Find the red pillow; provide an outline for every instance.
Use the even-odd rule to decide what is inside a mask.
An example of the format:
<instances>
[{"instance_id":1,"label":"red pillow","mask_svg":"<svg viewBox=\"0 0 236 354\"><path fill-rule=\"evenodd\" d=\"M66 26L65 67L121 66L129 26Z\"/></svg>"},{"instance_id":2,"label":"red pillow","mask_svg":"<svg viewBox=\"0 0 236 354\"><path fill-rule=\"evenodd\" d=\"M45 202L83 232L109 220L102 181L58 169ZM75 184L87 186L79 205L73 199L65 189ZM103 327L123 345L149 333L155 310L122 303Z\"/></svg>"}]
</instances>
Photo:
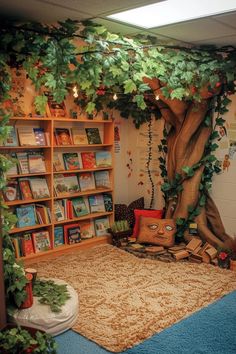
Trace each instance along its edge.
<instances>
[{"instance_id":1,"label":"red pillow","mask_svg":"<svg viewBox=\"0 0 236 354\"><path fill-rule=\"evenodd\" d=\"M163 215L163 210L144 210L136 209L134 210L135 220L135 224L133 229L133 233L132 237L138 238L137 237L139 233L139 230L140 216L149 217L151 217L161 219Z\"/></svg>"}]
</instances>

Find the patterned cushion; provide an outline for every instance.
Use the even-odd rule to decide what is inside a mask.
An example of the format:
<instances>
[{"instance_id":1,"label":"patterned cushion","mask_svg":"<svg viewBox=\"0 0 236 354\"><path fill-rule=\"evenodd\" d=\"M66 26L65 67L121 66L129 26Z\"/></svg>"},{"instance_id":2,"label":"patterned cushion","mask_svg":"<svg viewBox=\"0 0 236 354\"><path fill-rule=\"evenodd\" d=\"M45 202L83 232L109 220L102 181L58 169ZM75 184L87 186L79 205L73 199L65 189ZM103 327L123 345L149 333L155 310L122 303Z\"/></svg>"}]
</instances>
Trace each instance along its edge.
<instances>
[{"instance_id":1,"label":"patterned cushion","mask_svg":"<svg viewBox=\"0 0 236 354\"><path fill-rule=\"evenodd\" d=\"M147 209L141 210L135 209L134 211L135 219L135 223L133 231L133 237L137 237L139 233L139 230L140 216L150 217L157 218L161 219L163 215L163 210Z\"/></svg>"},{"instance_id":2,"label":"patterned cushion","mask_svg":"<svg viewBox=\"0 0 236 354\"><path fill-rule=\"evenodd\" d=\"M134 208L135 209L144 209L144 198L142 197L132 202L127 206L126 204L115 204L115 221L122 220L127 220L131 228L133 229L135 222Z\"/></svg>"}]
</instances>

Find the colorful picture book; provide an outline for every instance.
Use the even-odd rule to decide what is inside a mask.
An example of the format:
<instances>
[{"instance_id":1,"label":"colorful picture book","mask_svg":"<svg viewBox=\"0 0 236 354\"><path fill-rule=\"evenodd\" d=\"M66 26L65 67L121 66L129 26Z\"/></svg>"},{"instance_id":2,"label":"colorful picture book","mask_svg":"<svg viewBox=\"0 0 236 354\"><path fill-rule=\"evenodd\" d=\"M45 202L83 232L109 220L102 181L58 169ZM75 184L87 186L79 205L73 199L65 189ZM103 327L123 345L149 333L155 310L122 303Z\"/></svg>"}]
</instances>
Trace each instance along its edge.
<instances>
[{"instance_id":1,"label":"colorful picture book","mask_svg":"<svg viewBox=\"0 0 236 354\"><path fill-rule=\"evenodd\" d=\"M108 230L110 226L109 219L109 218L105 216L105 217L95 219L94 222L94 224L96 236L103 236L107 234L108 234Z\"/></svg>"},{"instance_id":2,"label":"colorful picture book","mask_svg":"<svg viewBox=\"0 0 236 354\"><path fill-rule=\"evenodd\" d=\"M86 197L78 197L73 199L72 200L72 204L74 209L74 213L76 217L84 216L85 215L89 214L89 211L86 204L84 198Z\"/></svg>"},{"instance_id":3,"label":"colorful picture book","mask_svg":"<svg viewBox=\"0 0 236 354\"><path fill-rule=\"evenodd\" d=\"M56 174L54 177L54 189L57 196L65 196L72 195L75 193L79 192L80 190L78 179L76 174Z\"/></svg>"},{"instance_id":4,"label":"colorful picture book","mask_svg":"<svg viewBox=\"0 0 236 354\"><path fill-rule=\"evenodd\" d=\"M102 144L101 138L99 130L99 128L85 128L86 133L88 141L88 144Z\"/></svg>"},{"instance_id":5,"label":"colorful picture book","mask_svg":"<svg viewBox=\"0 0 236 354\"><path fill-rule=\"evenodd\" d=\"M49 250L50 248L51 250L51 245L50 240L49 233L46 229L45 231L41 231L35 232L32 233L32 237L35 253L37 253Z\"/></svg>"},{"instance_id":6,"label":"colorful picture book","mask_svg":"<svg viewBox=\"0 0 236 354\"><path fill-rule=\"evenodd\" d=\"M27 206L23 206L16 208L16 215L18 219L17 226L20 228L28 227L29 226L33 226L37 224L36 214L35 207L34 205L25 205Z\"/></svg>"},{"instance_id":7,"label":"colorful picture book","mask_svg":"<svg viewBox=\"0 0 236 354\"><path fill-rule=\"evenodd\" d=\"M8 181L6 187L3 191L3 196L5 201L8 202L10 202L19 199L19 195L18 184L17 180L13 179L12 179Z\"/></svg>"},{"instance_id":8,"label":"colorful picture book","mask_svg":"<svg viewBox=\"0 0 236 354\"><path fill-rule=\"evenodd\" d=\"M105 207L105 211L108 212L112 212L113 210L113 202L111 193L103 193L103 198Z\"/></svg>"},{"instance_id":9,"label":"colorful picture book","mask_svg":"<svg viewBox=\"0 0 236 354\"><path fill-rule=\"evenodd\" d=\"M18 146L19 144L17 135L15 127L11 126L10 128L9 126L10 131L4 143L5 146L13 147L14 146Z\"/></svg>"},{"instance_id":10,"label":"colorful picture book","mask_svg":"<svg viewBox=\"0 0 236 354\"><path fill-rule=\"evenodd\" d=\"M18 135L20 146L33 146L37 145L36 143L36 139L35 134L33 128L34 127L24 126L20 126L17 128L18 134Z\"/></svg>"},{"instance_id":11,"label":"colorful picture book","mask_svg":"<svg viewBox=\"0 0 236 354\"><path fill-rule=\"evenodd\" d=\"M75 127L77 128L73 127L71 130L73 143L76 145L84 145L88 144L88 142L87 135L85 130L84 125L83 123L77 123L79 124Z\"/></svg>"},{"instance_id":12,"label":"colorful picture book","mask_svg":"<svg viewBox=\"0 0 236 354\"><path fill-rule=\"evenodd\" d=\"M110 178L109 175L109 171L96 171L94 172L95 182L96 188L99 189L110 188L111 186Z\"/></svg>"},{"instance_id":13,"label":"colorful picture book","mask_svg":"<svg viewBox=\"0 0 236 354\"><path fill-rule=\"evenodd\" d=\"M78 224L76 223L72 224L66 225L64 227L64 231L66 242L69 244L73 244L77 243L81 241L80 228Z\"/></svg>"},{"instance_id":14,"label":"colorful picture book","mask_svg":"<svg viewBox=\"0 0 236 354\"><path fill-rule=\"evenodd\" d=\"M64 244L64 231L62 226L56 226L54 229L54 246L56 247L60 246Z\"/></svg>"},{"instance_id":15,"label":"colorful picture book","mask_svg":"<svg viewBox=\"0 0 236 354\"><path fill-rule=\"evenodd\" d=\"M89 203L90 207L90 212L92 213L105 212L105 207L104 202L103 195L99 194L98 195L94 195L88 196Z\"/></svg>"},{"instance_id":16,"label":"colorful picture book","mask_svg":"<svg viewBox=\"0 0 236 354\"><path fill-rule=\"evenodd\" d=\"M97 151L95 155L96 155L96 166L99 167L108 167L112 166L112 162L111 153L110 151L105 151L106 150L102 151Z\"/></svg>"},{"instance_id":17,"label":"colorful picture book","mask_svg":"<svg viewBox=\"0 0 236 354\"><path fill-rule=\"evenodd\" d=\"M31 237L31 233L27 233L23 235L21 240L22 252L24 256L27 256L34 253L34 249L33 242Z\"/></svg>"},{"instance_id":18,"label":"colorful picture book","mask_svg":"<svg viewBox=\"0 0 236 354\"><path fill-rule=\"evenodd\" d=\"M46 92L45 95L47 96L48 100L48 107L47 112L48 116L55 117L66 117L66 109L64 101L63 101L60 103L55 102L52 95L50 93Z\"/></svg>"},{"instance_id":19,"label":"colorful picture book","mask_svg":"<svg viewBox=\"0 0 236 354\"><path fill-rule=\"evenodd\" d=\"M86 169L92 169L96 168L96 166L95 153L93 152L81 152L81 157L83 165L83 168Z\"/></svg>"},{"instance_id":20,"label":"colorful picture book","mask_svg":"<svg viewBox=\"0 0 236 354\"><path fill-rule=\"evenodd\" d=\"M36 153L31 152L33 153L28 153L28 160L29 172L32 173L44 173L46 172L45 159L43 153L38 152L40 153L34 152Z\"/></svg>"},{"instance_id":21,"label":"colorful picture book","mask_svg":"<svg viewBox=\"0 0 236 354\"><path fill-rule=\"evenodd\" d=\"M20 173L23 174L29 174L29 167L28 160L28 156L27 152L17 152L16 155L18 161Z\"/></svg>"},{"instance_id":22,"label":"colorful picture book","mask_svg":"<svg viewBox=\"0 0 236 354\"><path fill-rule=\"evenodd\" d=\"M55 128L55 136L57 145L71 145L72 143L71 135L70 133L70 129L64 128Z\"/></svg>"},{"instance_id":23,"label":"colorful picture book","mask_svg":"<svg viewBox=\"0 0 236 354\"><path fill-rule=\"evenodd\" d=\"M53 157L53 164L55 171L59 172L65 170L65 168L63 158L61 153L54 152Z\"/></svg>"},{"instance_id":24,"label":"colorful picture book","mask_svg":"<svg viewBox=\"0 0 236 354\"><path fill-rule=\"evenodd\" d=\"M63 221L65 218L64 208L62 204L62 201L60 200L56 201L54 201L54 217L56 221Z\"/></svg>"},{"instance_id":25,"label":"colorful picture book","mask_svg":"<svg viewBox=\"0 0 236 354\"><path fill-rule=\"evenodd\" d=\"M50 196L50 195L46 179L42 177L43 178L34 177L29 179L30 183L31 190L33 195L33 198L36 199L49 198Z\"/></svg>"},{"instance_id":26,"label":"colorful picture book","mask_svg":"<svg viewBox=\"0 0 236 354\"><path fill-rule=\"evenodd\" d=\"M94 190L95 188L95 182L93 173L89 172L84 172L79 174L79 182L81 191L85 191Z\"/></svg>"},{"instance_id":27,"label":"colorful picture book","mask_svg":"<svg viewBox=\"0 0 236 354\"><path fill-rule=\"evenodd\" d=\"M79 222L81 238L82 240L87 239L89 239L95 236L95 232L94 225L93 221L89 220L84 220Z\"/></svg>"},{"instance_id":28,"label":"colorful picture book","mask_svg":"<svg viewBox=\"0 0 236 354\"><path fill-rule=\"evenodd\" d=\"M19 178L18 180L21 194L21 198L24 200L28 200L33 199L33 196L30 185L30 179L28 178Z\"/></svg>"},{"instance_id":29,"label":"colorful picture book","mask_svg":"<svg viewBox=\"0 0 236 354\"><path fill-rule=\"evenodd\" d=\"M44 129L42 128L33 128L34 133L35 137L36 145L45 146L46 146L46 142Z\"/></svg>"},{"instance_id":30,"label":"colorful picture book","mask_svg":"<svg viewBox=\"0 0 236 354\"><path fill-rule=\"evenodd\" d=\"M78 153L74 152L70 152L72 153L63 153L64 164L67 171L68 170L77 170L81 168L80 162L79 159Z\"/></svg>"}]
</instances>

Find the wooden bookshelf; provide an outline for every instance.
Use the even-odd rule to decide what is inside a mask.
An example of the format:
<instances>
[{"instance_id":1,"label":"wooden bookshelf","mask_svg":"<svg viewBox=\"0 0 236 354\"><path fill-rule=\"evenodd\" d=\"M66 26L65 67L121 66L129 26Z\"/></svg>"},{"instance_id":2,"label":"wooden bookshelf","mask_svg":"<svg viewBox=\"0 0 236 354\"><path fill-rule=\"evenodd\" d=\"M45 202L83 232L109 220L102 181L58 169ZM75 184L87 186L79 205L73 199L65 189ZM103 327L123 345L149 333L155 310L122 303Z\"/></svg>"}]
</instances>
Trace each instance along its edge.
<instances>
[{"instance_id":1,"label":"wooden bookshelf","mask_svg":"<svg viewBox=\"0 0 236 354\"><path fill-rule=\"evenodd\" d=\"M13 180L18 181L19 178L45 178L51 195L47 198L25 200L20 198L4 202L14 213L17 207L40 204L45 206L50 212L51 218L50 222L38 224L33 226L19 227L17 225L9 232L12 235L21 237L25 233L29 233L39 231L48 231L50 236L51 249L47 251L20 257L27 263L36 259L56 253L61 254L70 250L79 248L90 247L100 243L109 242L110 235L96 236L90 239L84 240L76 244L65 244L58 247L54 247L54 231L55 227L78 223L88 220L92 222L101 218L108 217L110 224L114 221L114 211L109 211L93 213L90 212L86 215L79 217L68 218L64 220L57 221L54 216L54 202L64 199L71 200L78 197L86 197L100 195L108 193L112 196L112 200L114 200L114 196L113 192L114 188L114 122L111 120L96 119L92 120L88 119L81 119L46 117L11 117L8 124L15 127L17 133L17 127L25 127L42 128L47 135L50 142L46 145L10 146L0 146L0 153L4 154L38 152L43 154L45 161L46 171L38 173L20 173L18 167L18 172L7 176L9 181ZM61 174L65 175L76 174L79 182L79 175L85 172L90 173L94 176L95 171L109 171L110 187L76 192L71 195L56 195L54 188L54 179L56 175ZM97 152L100 151L110 151L112 162L111 166L91 168L82 168L74 170L69 170L65 168L61 171L55 171L53 163L53 157L55 152L60 154L76 152L78 153L85 152ZM103 144L63 145L56 145L54 133L55 128L66 128L71 129L78 126L82 125L86 128L97 127L99 131Z\"/></svg>"}]
</instances>

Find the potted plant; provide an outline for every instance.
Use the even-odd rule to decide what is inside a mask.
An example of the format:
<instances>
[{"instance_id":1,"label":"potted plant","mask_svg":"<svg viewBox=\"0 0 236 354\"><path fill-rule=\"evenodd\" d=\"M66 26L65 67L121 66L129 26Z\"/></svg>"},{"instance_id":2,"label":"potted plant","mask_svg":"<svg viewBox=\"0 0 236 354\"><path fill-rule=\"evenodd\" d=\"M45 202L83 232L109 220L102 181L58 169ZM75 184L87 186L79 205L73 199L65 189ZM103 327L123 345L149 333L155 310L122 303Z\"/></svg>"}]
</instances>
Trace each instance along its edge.
<instances>
[{"instance_id":1,"label":"potted plant","mask_svg":"<svg viewBox=\"0 0 236 354\"><path fill-rule=\"evenodd\" d=\"M132 230L131 230L127 220L122 220L118 221L115 221L111 227L108 230L110 234L111 232L113 244L116 246L120 247L121 245L121 240L124 239L127 241L129 236L133 235L132 234Z\"/></svg>"},{"instance_id":2,"label":"potted plant","mask_svg":"<svg viewBox=\"0 0 236 354\"><path fill-rule=\"evenodd\" d=\"M229 266L230 270L235 271L236 271L236 236L233 237L235 238L231 238L231 240L229 242L229 259L230 257Z\"/></svg>"},{"instance_id":3,"label":"potted plant","mask_svg":"<svg viewBox=\"0 0 236 354\"><path fill-rule=\"evenodd\" d=\"M56 344L51 336L41 331L34 329L26 327L14 327L13 325L8 327L0 332L0 352L3 354L24 354L28 353L51 354L56 354Z\"/></svg>"}]
</instances>

